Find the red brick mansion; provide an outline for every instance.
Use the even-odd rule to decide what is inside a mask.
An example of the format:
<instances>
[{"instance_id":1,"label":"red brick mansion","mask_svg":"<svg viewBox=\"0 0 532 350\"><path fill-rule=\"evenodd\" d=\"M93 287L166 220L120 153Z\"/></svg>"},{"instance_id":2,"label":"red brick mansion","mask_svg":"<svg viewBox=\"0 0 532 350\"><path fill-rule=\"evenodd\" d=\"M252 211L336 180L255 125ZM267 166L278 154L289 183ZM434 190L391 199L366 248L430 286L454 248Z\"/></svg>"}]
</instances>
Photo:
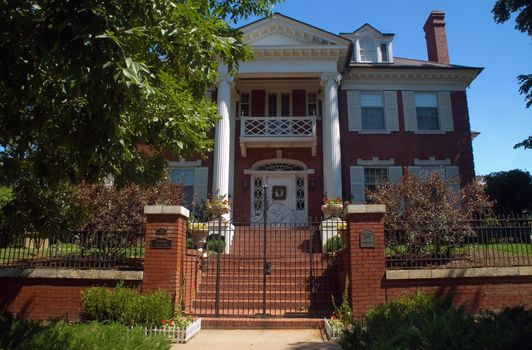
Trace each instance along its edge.
<instances>
[{"instance_id":1,"label":"red brick mansion","mask_svg":"<svg viewBox=\"0 0 532 350\"><path fill-rule=\"evenodd\" d=\"M254 51L254 60L241 63L237 76L228 76L226 67L221 66L218 84L212 92L222 118L217 122L214 137L214 152L208 159L170 162L172 179L183 183L190 198L205 199L209 193L226 194L232 199L232 215L235 222L252 222L262 214L263 186L268 185L267 197L270 202L281 204L302 221L319 216L322 197L339 197L359 203L365 202L365 190L387 181L398 181L405 168L418 175L437 171L446 179L458 179L462 184L475 177L466 90L482 69L450 64L443 11L432 11L424 27L429 61L393 57L393 34L383 33L367 23L350 33L334 34L280 14L258 20L240 28L246 41ZM275 220L276 213L272 212L269 220Z\"/></svg>"}]
</instances>

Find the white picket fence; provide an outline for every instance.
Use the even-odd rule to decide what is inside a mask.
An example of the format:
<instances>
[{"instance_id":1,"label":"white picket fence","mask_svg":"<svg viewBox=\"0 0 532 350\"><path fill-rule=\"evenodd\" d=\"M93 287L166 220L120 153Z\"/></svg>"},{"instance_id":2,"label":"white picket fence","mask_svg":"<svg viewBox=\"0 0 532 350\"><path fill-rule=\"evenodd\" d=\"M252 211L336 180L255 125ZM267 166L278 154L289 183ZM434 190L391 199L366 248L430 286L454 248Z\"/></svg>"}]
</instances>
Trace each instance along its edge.
<instances>
[{"instance_id":1,"label":"white picket fence","mask_svg":"<svg viewBox=\"0 0 532 350\"><path fill-rule=\"evenodd\" d=\"M174 343L186 343L195 335L200 331L202 319L198 318L187 327L185 329L173 327L159 328L160 327L149 328L145 328L145 334L161 334L167 337Z\"/></svg>"}]
</instances>

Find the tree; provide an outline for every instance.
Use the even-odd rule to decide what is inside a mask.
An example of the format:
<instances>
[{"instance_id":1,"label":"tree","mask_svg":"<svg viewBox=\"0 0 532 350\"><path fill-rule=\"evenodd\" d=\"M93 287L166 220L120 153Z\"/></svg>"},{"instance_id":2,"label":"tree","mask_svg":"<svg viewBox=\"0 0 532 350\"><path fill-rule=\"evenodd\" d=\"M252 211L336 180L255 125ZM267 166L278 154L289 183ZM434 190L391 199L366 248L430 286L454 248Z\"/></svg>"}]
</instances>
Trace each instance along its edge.
<instances>
[{"instance_id":1,"label":"tree","mask_svg":"<svg viewBox=\"0 0 532 350\"><path fill-rule=\"evenodd\" d=\"M251 51L244 43L241 34L227 23L254 15L266 15L278 0L43 0L4 0L0 9L0 160L0 183L14 184L15 196L21 197L16 190L28 186L15 186L19 178L33 179L41 192L46 189L48 197L70 183L82 181L96 182L112 173L118 183L124 185L133 180L152 183L164 177L163 151L169 151L177 156L202 155L211 149L212 143L207 136L218 117L215 104L204 98L205 91L216 84L219 64L225 64L232 74L238 67L238 62L251 58Z\"/></svg>"},{"instance_id":2,"label":"tree","mask_svg":"<svg viewBox=\"0 0 532 350\"><path fill-rule=\"evenodd\" d=\"M472 182L459 191L454 188L453 183L443 181L438 174L431 174L425 179L406 173L397 184L386 184L377 188L374 192L369 193L370 202L387 205L384 219L391 234L387 239L388 247L395 254L415 257L430 256L449 253L451 248L462 242L465 237L473 236L474 232L467 222L476 214L490 210L491 204L479 183Z\"/></svg>"},{"instance_id":3,"label":"tree","mask_svg":"<svg viewBox=\"0 0 532 350\"><path fill-rule=\"evenodd\" d=\"M532 38L532 1L528 0L498 0L493 7L492 12L497 23L503 23L510 19L511 15L516 12L517 12L515 29L521 32L526 33ZM532 104L532 74L523 74L518 76L518 80L521 84L519 89L520 93L525 95L526 107L529 108ZM526 149L532 149L532 135L529 138L515 145L514 148L524 147Z\"/></svg>"},{"instance_id":4,"label":"tree","mask_svg":"<svg viewBox=\"0 0 532 350\"><path fill-rule=\"evenodd\" d=\"M516 169L508 171L495 172L485 176L486 186L486 193L495 203L495 209L500 212L511 214L515 214L532 213L532 177L529 172Z\"/></svg>"}]
</instances>

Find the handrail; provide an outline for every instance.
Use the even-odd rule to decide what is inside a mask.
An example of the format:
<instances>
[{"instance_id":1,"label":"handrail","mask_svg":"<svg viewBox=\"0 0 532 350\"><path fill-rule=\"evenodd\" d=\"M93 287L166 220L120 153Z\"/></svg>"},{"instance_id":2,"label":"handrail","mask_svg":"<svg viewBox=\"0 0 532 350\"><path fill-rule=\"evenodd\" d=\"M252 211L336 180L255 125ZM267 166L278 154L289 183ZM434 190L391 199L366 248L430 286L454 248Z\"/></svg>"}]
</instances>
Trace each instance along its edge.
<instances>
[{"instance_id":1,"label":"handrail","mask_svg":"<svg viewBox=\"0 0 532 350\"><path fill-rule=\"evenodd\" d=\"M315 127L316 123L316 116L308 116L306 117L241 117L241 136L246 137L315 137L316 135Z\"/></svg>"}]
</instances>

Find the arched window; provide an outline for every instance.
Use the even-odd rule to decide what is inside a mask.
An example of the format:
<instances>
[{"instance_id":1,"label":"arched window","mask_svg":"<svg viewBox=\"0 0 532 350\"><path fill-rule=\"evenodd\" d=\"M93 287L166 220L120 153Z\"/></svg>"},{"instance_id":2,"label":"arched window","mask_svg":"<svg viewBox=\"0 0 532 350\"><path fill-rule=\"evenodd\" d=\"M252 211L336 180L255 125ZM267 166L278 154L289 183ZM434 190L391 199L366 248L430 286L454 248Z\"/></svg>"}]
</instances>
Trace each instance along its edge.
<instances>
[{"instance_id":1,"label":"arched window","mask_svg":"<svg viewBox=\"0 0 532 350\"><path fill-rule=\"evenodd\" d=\"M360 54L360 61L363 62L376 62L378 61L377 52L377 48L374 42L370 37L367 36L362 38L359 42Z\"/></svg>"}]
</instances>

